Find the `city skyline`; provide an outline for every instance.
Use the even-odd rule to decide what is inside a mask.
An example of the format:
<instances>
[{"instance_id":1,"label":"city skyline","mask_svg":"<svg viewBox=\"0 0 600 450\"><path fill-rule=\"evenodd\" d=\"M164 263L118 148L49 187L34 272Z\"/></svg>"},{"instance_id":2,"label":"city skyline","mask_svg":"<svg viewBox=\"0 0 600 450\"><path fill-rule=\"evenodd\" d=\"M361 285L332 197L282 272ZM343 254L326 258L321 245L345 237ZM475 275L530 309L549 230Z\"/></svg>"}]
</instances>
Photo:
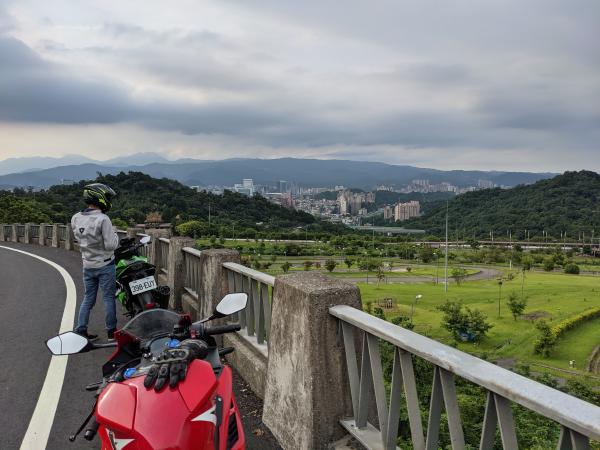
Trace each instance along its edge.
<instances>
[{"instance_id":1,"label":"city skyline","mask_svg":"<svg viewBox=\"0 0 600 450\"><path fill-rule=\"evenodd\" d=\"M376 7L365 2L327 3L182 1L175 6L157 2L52 2L3 0L0 4L0 62L4 71L0 83L0 159L22 156L57 156L69 153L106 158L152 150L169 157L223 158L291 156L379 161L445 169L477 169L554 171L586 169L599 170L600 113L599 4L583 0L571 2L543 1L476 4L458 0L440 5L436 2L382 2Z\"/></svg>"}]
</instances>

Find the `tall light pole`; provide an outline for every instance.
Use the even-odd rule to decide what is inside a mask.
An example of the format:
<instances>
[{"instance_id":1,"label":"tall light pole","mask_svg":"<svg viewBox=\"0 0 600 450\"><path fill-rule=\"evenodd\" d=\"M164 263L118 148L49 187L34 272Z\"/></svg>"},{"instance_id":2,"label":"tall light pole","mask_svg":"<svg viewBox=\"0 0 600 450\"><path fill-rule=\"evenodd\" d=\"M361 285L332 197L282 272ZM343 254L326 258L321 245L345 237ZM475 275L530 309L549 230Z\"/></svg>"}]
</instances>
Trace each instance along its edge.
<instances>
[{"instance_id":1,"label":"tall light pole","mask_svg":"<svg viewBox=\"0 0 600 450\"><path fill-rule=\"evenodd\" d=\"M414 308L415 304L418 300L422 298L422 296L423 295L420 294L416 295L412 303L411 311L411 315L410 319L412 325L413 322Z\"/></svg>"},{"instance_id":2,"label":"tall light pole","mask_svg":"<svg viewBox=\"0 0 600 450\"><path fill-rule=\"evenodd\" d=\"M449 203L447 200L446 219L446 231L445 260L445 291L447 294L448 288L448 217Z\"/></svg>"},{"instance_id":3,"label":"tall light pole","mask_svg":"<svg viewBox=\"0 0 600 450\"><path fill-rule=\"evenodd\" d=\"M502 316L501 315L500 309L501 307L501 291L503 282L502 279L499 279L498 282L499 288L498 307L498 317Z\"/></svg>"}]
</instances>

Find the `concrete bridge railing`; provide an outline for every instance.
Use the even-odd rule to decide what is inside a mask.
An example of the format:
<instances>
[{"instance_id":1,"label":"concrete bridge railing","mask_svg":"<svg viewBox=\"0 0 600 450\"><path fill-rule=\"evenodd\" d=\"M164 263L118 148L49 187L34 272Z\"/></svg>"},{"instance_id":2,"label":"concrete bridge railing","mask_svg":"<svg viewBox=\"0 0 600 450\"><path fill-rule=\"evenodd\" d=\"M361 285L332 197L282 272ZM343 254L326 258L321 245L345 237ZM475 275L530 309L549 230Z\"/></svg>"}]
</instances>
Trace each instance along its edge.
<instances>
[{"instance_id":1,"label":"concrete bridge railing","mask_svg":"<svg viewBox=\"0 0 600 450\"><path fill-rule=\"evenodd\" d=\"M223 344L237 349L227 359L264 401L263 420L284 449L325 449L349 432L368 449L395 449L402 403L406 407L412 445L415 449L437 449L442 413L444 409L453 450L466 448L454 377L460 377L483 388L488 395L479 447L492 450L498 428L503 448L513 450L519 448L511 404L516 403L556 422L562 428L557 449L588 449L590 439L600 440L600 408L423 336L362 312L359 290L355 285L314 272L295 273L274 277L241 265L239 252L225 249L196 250L192 238L169 237L166 230L147 230L153 238L146 255L157 266L159 281L171 287L170 308L187 312L195 319L208 316L223 296L230 292L247 292L249 300L247 308L232 319L242 326L241 332L223 336ZM2 224L0 239L77 249L69 227L56 224ZM420 358L433 365L433 386L428 411L422 411L416 388L419 373L415 373L414 358ZM391 384L385 387L380 347L382 340L392 345L394 352ZM141 236L143 229L130 229L120 235ZM428 417L425 427L421 418Z\"/></svg>"}]
</instances>

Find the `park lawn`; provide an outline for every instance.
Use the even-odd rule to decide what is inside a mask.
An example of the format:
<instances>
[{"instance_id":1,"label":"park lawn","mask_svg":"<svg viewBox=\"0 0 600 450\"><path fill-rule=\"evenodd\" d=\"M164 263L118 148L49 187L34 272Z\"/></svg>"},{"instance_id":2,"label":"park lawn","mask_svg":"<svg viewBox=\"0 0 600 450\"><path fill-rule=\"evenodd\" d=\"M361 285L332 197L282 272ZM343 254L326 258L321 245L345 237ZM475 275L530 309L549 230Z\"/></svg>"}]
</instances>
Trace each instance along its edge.
<instances>
[{"instance_id":1,"label":"park lawn","mask_svg":"<svg viewBox=\"0 0 600 450\"><path fill-rule=\"evenodd\" d=\"M447 296L448 300L461 301L467 306L482 310L494 326L480 344L460 342L457 348L478 355L486 354L491 358L514 357L522 362L533 361L568 369L568 359L576 359L578 369L584 369L585 360L600 341L599 331L591 333L578 332L578 328L567 333L559 340L559 345L551 358L545 359L533 354L533 343L538 333L531 321L519 318L516 322L511 315L506 302L509 292L521 293L521 277L517 276L513 281L504 281L502 288L500 319L498 313L499 286L496 280L488 280L464 282L459 287L451 283ZM551 273L526 273L523 293L529 299L525 313L540 312L548 314L547 320L555 323L589 308L600 305L600 281L597 277ZM409 316L413 299L420 293L423 297L416 303L414 315L415 330L447 344L453 343L450 333L440 326L442 313L435 308L446 300L443 284L436 285L429 283L385 284L377 285L359 283L364 305L370 301L373 307L377 306L377 301L386 298L394 298L400 309L387 315L391 316L401 314ZM577 347L576 352L568 351L569 347Z\"/></svg>"}]
</instances>

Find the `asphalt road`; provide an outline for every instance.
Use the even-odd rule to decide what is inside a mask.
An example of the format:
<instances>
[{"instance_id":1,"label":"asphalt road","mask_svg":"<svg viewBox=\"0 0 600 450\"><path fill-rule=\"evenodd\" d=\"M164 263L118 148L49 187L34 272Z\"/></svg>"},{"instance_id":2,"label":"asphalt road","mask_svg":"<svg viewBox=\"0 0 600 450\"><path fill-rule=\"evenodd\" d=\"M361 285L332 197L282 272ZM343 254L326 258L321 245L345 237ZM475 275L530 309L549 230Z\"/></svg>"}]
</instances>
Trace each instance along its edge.
<instances>
[{"instance_id":1,"label":"asphalt road","mask_svg":"<svg viewBox=\"0 0 600 450\"><path fill-rule=\"evenodd\" d=\"M0 450L19 449L37 402L51 358L44 341L58 333L65 303L66 291L64 281L58 271L44 262L23 254L0 248L0 340L3 354L0 362ZM101 446L97 437L92 443L80 438L74 443L68 442L68 436L74 433L93 406L94 394L84 390L85 384L101 380L101 367L112 350L107 349L76 355L69 357L60 399L46 448L50 450L79 449L97 449ZM262 402L246 389L240 392L243 381L239 380L234 387L237 396L245 397L246 408L240 405L248 442L247 449L273 449L279 447L267 428L260 421ZM0 242L0 246L15 248L35 254L55 262L68 271L76 285L77 295L77 311L83 295L80 254L59 249L5 242ZM90 318L89 332L100 335L101 340L106 340L102 300L98 299ZM119 328L126 322L118 308Z\"/></svg>"}]
</instances>

